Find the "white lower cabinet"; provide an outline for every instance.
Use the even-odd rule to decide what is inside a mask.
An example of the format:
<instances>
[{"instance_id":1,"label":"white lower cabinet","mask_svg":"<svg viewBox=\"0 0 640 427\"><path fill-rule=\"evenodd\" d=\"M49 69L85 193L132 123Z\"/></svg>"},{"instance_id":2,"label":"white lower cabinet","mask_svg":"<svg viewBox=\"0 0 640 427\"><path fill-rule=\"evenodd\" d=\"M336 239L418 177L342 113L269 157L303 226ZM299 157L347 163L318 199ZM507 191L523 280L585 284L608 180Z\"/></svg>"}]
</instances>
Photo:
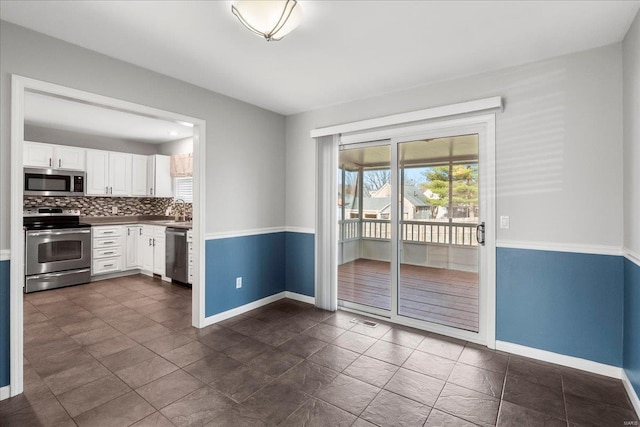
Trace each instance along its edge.
<instances>
[{"instance_id":1,"label":"white lower cabinet","mask_svg":"<svg viewBox=\"0 0 640 427\"><path fill-rule=\"evenodd\" d=\"M93 226L92 231L92 275L98 275L117 272L121 271L123 266L123 242L124 226Z\"/></svg>"},{"instance_id":2,"label":"white lower cabinet","mask_svg":"<svg viewBox=\"0 0 640 427\"><path fill-rule=\"evenodd\" d=\"M165 280L171 280L166 277L165 266L165 226L160 226L132 224L130 225L92 226L92 275L96 276L104 274L114 273L137 269L148 275L158 274Z\"/></svg>"},{"instance_id":3,"label":"white lower cabinet","mask_svg":"<svg viewBox=\"0 0 640 427\"><path fill-rule=\"evenodd\" d=\"M163 277L163 279L169 280L166 276L166 262L165 258L166 248L166 242L165 231L166 227L162 226L142 225L142 240L140 245L141 249L141 270L148 274L157 274Z\"/></svg>"},{"instance_id":4,"label":"white lower cabinet","mask_svg":"<svg viewBox=\"0 0 640 427\"><path fill-rule=\"evenodd\" d=\"M140 268L141 261L138 256L140 252L139 247L142 240L142 226L138 225L125 225L126 231L125 260L124 269L128 270L133 269Z\"/></svg>"},{"instance_id":5,"label":"white lower cabinet","mask_svg":"<svg viewBox=\"0 0 640 427\"><path fill-rule=\"evenodd\" d=\"M152 273L154 265L153 237L153 226L147 225L142 225L142 235L141 239L139 243L139 257L141 269L142 270L148 273Z\"/></svg>"}]
</instances>

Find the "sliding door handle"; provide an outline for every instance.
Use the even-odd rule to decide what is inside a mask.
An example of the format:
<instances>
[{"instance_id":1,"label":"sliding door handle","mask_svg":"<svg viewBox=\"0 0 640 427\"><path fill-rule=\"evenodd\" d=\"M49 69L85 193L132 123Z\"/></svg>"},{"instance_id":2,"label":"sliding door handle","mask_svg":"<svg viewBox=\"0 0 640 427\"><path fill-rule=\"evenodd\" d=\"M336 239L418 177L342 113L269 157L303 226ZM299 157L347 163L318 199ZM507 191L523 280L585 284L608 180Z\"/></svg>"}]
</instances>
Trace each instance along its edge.
<instances>
[{"instance_id":1,"label":"sliding door handle","mask_svg":"<svg viewBox=\"0 0 640 427\"><path fill-rule=\"evenodd\" d=\"M479 244L484 246L485 244L485 222L481 222L476 228L476 237Z\"/></svg>"}]
</instances>

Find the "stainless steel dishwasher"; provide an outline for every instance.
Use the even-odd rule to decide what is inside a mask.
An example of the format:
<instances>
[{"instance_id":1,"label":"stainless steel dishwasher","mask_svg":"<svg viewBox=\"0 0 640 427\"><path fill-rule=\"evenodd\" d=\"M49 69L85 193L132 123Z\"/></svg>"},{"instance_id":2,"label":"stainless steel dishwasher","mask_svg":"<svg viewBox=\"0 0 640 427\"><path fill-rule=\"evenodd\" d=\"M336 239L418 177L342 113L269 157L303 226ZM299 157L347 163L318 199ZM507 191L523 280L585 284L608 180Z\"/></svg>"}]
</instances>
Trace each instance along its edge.
<instances>
[{"instance_id":1,"label":"stainless steel dishwasher","mask_svg":"<svg viewBox=\"0 0 640 427\"><path fill-rule=\"evenodd\" d=\"M186 284L188 283L188 256L187 229L167 227L165 232L166 238L166 276L176 281Z\"/></svg>"}]
</instances>

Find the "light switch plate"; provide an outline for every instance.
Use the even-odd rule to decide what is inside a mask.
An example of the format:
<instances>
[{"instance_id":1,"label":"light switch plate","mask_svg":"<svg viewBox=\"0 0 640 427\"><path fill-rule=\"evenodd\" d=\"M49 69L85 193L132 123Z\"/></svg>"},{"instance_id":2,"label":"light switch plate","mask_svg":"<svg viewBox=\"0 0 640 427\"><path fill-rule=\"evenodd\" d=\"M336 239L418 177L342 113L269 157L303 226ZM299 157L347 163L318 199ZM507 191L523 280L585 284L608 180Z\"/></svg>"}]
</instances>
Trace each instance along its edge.
<instances>
[{"instance_id":1,"label":"light switch plate","mask_svg":"<svg viewBox=\"0 0 640 427\"><path fill-rule=\"evenodd\" d=\"M500 228L503 229L509 229L510 225L510 220L509 216L500 216Z\"/></svg>"}]
</instances>

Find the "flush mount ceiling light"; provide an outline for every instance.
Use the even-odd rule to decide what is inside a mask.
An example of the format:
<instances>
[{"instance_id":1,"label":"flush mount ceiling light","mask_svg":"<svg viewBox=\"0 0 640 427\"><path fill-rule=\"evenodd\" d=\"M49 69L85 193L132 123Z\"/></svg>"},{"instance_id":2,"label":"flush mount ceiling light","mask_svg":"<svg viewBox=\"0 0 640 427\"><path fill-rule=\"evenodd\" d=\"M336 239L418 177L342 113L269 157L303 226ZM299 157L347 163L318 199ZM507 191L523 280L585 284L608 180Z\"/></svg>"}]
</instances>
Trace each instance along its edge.
<instances>
[{"instance_id":1,"label":"flush mount ceiling light","mask_svg":"<svg viewBox=\"0 0 640 427\"><path fill-rule=\"evenodd\" d=\"M301 15L300 7L296 0L236 0L232 6L232 12L247 29L269 41L277 41L296 28L300 21Z\"/></svg>"}]
</instances>

